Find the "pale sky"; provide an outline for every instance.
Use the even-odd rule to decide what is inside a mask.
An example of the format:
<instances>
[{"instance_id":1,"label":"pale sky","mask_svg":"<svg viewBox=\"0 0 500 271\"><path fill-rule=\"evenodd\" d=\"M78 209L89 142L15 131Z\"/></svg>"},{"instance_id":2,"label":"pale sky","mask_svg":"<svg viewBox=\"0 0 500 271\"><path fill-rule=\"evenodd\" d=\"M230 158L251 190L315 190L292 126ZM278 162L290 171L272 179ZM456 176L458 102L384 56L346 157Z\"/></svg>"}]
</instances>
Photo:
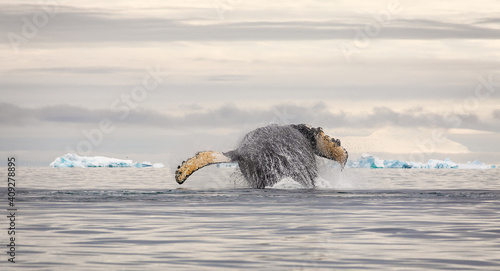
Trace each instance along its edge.
<instances>
[{"instance_id":1,"label":"pale sky","mask_svg":"<svg viewBox=\"0 0 500 271\"><path fill-rule=\"evenodd\" d=\"M163 163L172 168L198 150L232 150L246 132L269 123L304 123L323 127L332 136L340 139L354 158L367 151L385 159L421 160L450 158L456 162L476 160L500 165L500 4L496 1L343 1L260 1L232 0L184 1L80 1L48 0L41 1L0 1L0 92L1 152L3 156L15 155L27 165L46 166L57 157L73 150L85 155L98 155Z\"/></svg>"}]
</instances>

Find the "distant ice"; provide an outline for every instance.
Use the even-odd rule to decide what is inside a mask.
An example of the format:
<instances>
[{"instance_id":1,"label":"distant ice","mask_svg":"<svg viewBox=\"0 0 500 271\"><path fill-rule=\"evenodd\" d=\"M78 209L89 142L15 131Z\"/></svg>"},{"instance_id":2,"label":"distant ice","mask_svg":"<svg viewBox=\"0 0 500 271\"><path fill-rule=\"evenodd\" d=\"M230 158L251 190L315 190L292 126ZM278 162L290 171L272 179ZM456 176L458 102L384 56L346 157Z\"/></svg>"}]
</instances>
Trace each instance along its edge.
<instances>
[{"instance_id":1,"label":"distant ice","mask_svg":"<svg viewBox=\"0 0 500 271\"><path fill-rule=\"evenodd\" d=\"M398 160L383 160L369 154L364 153L361 157L355 160L349 160L347 163L346 168L406 168L429 169L484 169L495 168L495 166L487 165L477 160L473 162L469 162L466 164L459 164L455 163L449 159L441 160L431 159L426 163L411 162Z\"/></svg>"},{"instance_id":2,"label":"distant ice","mask_svg":"<svg viewBox=\"0 0 500 271\"><path fill-rule=\"evenodd\" d=\"M157 163L153 164L151 162L147 161L141 163L137 162L134 163L132 160L125 160L100 156L89 157L85 156L80 156L76 154L72 154L68 153L68 154L58 157L50 164L50 167L79 167L83 168L90 167L130 167L143 168L147 167L160 168L165 166L161 163Z\"/></svg>"},{"instance_id":3,"label":"distant ice","mask_svg":"<svg viewBox=\"0 0 500 271\"><path fill-rule=\"evenodd\" d=\"M495 168L495 166L487 165L477 160L463 164L459 164L455 163L449 159L442 160L432 159L425 163L412 162L397 160L384 160L372 155L364 153L360 158L353 160L349 160L346 165L346 168L405 168L428 169L486 169ZM161 163L153 163L146 161L141 163L130 160L125 160L100 156L88 157L70 153L56 158L50 165L50 167L79 167L83 168L90 167L127 167L146 168L144 167L161 168L165 166ZM216 166L218 167L225 168L236 168L238 163L222 163Z\"/></svg>"}]
</instances>

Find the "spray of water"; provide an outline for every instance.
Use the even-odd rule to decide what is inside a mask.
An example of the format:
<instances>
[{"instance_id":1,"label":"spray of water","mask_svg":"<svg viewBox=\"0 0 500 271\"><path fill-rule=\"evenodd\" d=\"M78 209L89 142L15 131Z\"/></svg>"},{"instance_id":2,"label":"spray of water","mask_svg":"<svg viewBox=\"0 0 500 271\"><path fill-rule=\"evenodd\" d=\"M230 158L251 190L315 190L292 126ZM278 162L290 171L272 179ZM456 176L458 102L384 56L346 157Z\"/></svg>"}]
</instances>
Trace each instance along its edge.
<instances>
[{"instance_id":1,"label":"spray of water","mask_svg":"<svg viewBox=\"0 0 500 271\"><path fill-rule=\"evenodd\" d=\"M356 188L355 184L350 179L346 173L346 171L341 169L339 164L336 162L322 158L317 158L318 176L315 181L316 187L317 189L336 190L347 190Z\"/></svg>"}]
</instances>

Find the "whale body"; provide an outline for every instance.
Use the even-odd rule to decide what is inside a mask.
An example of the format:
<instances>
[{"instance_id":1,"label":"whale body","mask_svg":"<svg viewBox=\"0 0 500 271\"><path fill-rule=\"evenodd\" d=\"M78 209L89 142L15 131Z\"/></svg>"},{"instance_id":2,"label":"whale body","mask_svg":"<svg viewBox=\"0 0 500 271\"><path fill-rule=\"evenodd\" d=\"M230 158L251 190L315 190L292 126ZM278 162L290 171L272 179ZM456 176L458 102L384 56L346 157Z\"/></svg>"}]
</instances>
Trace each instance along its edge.
<instances>
[{"instance_id":1,"label":"whale body","mask_svg":"<svg viewBox=\"0 0 500 271\"><path fill-rule=\"evenodd\" d=\"M337 161L343 168L348 158L348 153L341 145L340 140L332 138L325 134L321 128L315 128L302 124L297 125L270 125L256 129L246 134L236 149L228 152L207 151L198 153L193 157L182 163L178 168L175 175L176 181L181 185L192 174L199 169L208 165L227 162L237 162L243 176L250 186L254 188L263 188L274 185L282 179L289 177L307 187L314 187L314 180L318 175L317 170L316 155Z\"/></svg>"}]
</instances>

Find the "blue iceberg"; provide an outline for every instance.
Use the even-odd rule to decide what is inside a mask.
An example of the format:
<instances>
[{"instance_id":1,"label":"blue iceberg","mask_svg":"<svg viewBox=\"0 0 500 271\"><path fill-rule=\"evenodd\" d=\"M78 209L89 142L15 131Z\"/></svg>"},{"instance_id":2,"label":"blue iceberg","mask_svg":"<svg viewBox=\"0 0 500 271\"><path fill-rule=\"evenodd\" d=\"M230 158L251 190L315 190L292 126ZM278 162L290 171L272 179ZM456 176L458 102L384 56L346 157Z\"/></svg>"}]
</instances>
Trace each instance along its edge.
<instances>
[{"instance_id":1,"label":"blue iceberg","mask_svg":"<svg viewBox=\"0 0 500 271\"><path fill-rule=\"evenodd\" d=\"M384 161L378 158L365 153L358 159L353 161L349 160L347 164L348 167L355 168L385 168Z\"/></svg>"},{"instance_id":2,"label":"blue iceberg","mask_svg":"<svg viewBox=\"0 0 500 271\"><path fill-rule=\"evenodd\" d=\"M396 160L383 160L383 163L386 168L413 168L414 166L412 163L404 161Z\"/></svg>"},{"instance_id":3,"label":"blue iceberg","mask_svg":"<svg viewBox=\"0 0 500 271\"><path fill-rule=\"evenodd\" d=\"M165 166L160 163L153 164L147 161L141 163L135 162L135 163L131 160L125 160L100 156L89 157L85 156L80 156L76 154L72 154L68 153L68 154L58 157L50 164L50 167L78 167L82 168L93 167L131 167L142 168L149 167L160 168Z\"/></svg>"},{"instance_id":4,"label":"blue iceberg","mask_svg":"<svg viewBox=\"0 0 500 271\"><path fill-rule=\"evenodd\" d=\"M482 169L497 168L494 166L487 165L477 160L473 162L469 162L466 164L459 164L455 163L448 158L444 160L431 159L426 163L411 162L398 160L383 160L369 154L364 153L361 157L355 160L348 160L346 167L349 168L401 168L432 169Z\"/></svg>"}]
</instances>

